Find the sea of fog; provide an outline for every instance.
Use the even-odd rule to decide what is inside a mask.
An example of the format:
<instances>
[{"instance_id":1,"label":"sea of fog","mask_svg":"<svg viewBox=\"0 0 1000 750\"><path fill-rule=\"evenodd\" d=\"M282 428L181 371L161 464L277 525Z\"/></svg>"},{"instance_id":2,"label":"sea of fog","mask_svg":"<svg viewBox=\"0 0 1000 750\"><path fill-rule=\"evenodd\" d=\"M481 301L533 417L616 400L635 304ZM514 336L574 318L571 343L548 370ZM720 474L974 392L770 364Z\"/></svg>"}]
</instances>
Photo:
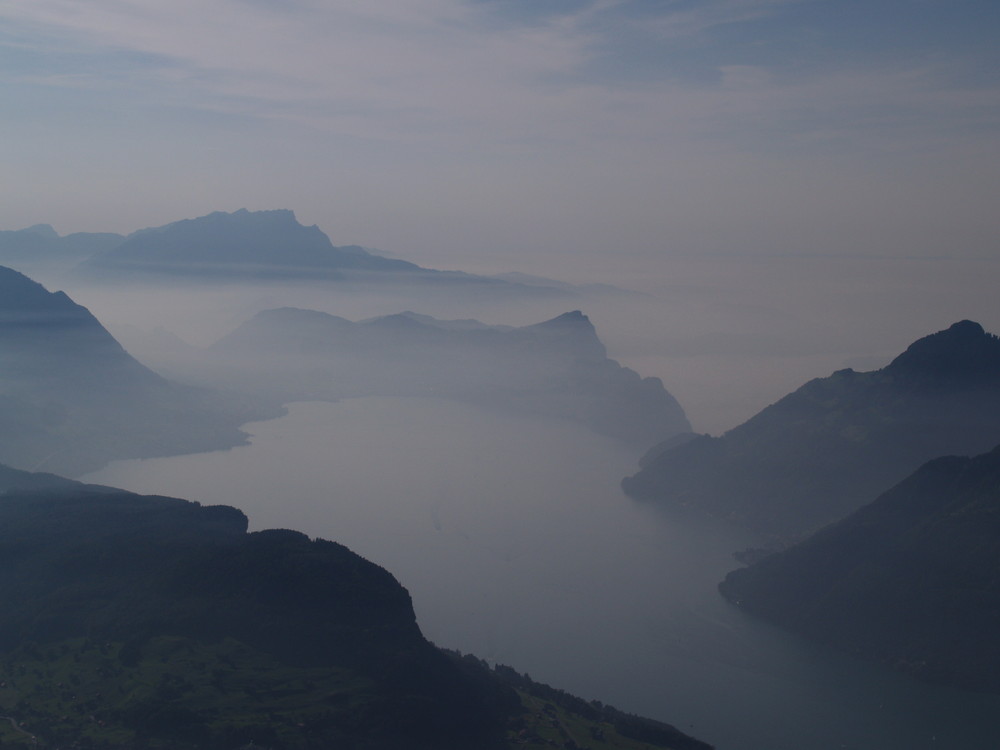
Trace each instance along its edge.
<instances>
[{"instance_id":1,"label":"sea of fog","mask_svg":"<svg viewBox=\"0 0 1000 750\"><path fill-rule=\"evenodd\" d=\"M227 451L158 459L115 462L84 480L242 508L254 529L283 527L338 541L389 570L409 589L423 633L439 645L503 663L571 692L666 721L725 750L929 750L933 749L994 750L1000 726L1000 698L913 683L881 669L821 650L745 616L718 596L715 585L735 564L731 553L756 541L744 532L720 524L675 517L627 499L617 483L634 470L636 457L614 442L567 422L499 414L444 400L367 398L333 403L297 403L284 418L247 425L252 444Z\"/></svg>"}]
</instances>

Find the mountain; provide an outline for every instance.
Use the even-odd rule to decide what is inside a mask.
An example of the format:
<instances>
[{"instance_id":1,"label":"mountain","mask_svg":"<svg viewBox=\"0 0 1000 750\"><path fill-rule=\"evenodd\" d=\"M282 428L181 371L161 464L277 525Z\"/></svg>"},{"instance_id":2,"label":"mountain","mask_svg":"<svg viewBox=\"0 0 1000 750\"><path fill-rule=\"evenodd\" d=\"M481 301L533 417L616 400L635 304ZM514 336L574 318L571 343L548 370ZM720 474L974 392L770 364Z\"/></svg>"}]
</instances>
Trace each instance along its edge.
<instances>
[{"instance_id":1,"label":"mountain","mask_svg":"<svg viewBox=\"0 0 1000 750\"><path fill-rule=\"evenodd\" d=\"M0 263L11 266L28 269L43 267L65 269L70 268L93 255L109 250L125 240L123 235L111 233L75 233L61 237L49 224L39 224L21 230L9 231L0 231Z\"/></svg>"},{"instance_id":2,"label":"mountain","mask_svg":"<svg viewBox=\"0 0 1000 750\"><path fill-rule=\"evenodd\" d=\"M186 280L248 280L261 281L300 280L347 281L385 284L395 282L436 287L470 287L480 291L536 297L570 294L567 290L553 286L527 284L455 271L428 269L407 261L378 255L358 245L334 246L327 235L316 226L302 226L290 210L240 211L217 212L135 232L116 245L93 255L80 264L76 271L91 277L110 278L163 278L180 277Z\"/></svg>"},{"instance_id":3,"label":"mountain","mask_svg":"<svg viewBox=\"0 0 1000 750\"><path fill-rule=\"evenodd\" d=\"M541 323L518 328L485 325L476 321L443 321L409 312L356 322L319 312L292 308L263 311L211 347L215 382L229 382L280 401L337 399L355 396L425 396L455 399L513 411L559 417L582 422L599 432L639 446L691 429L682 410L658 378L643 378L609 358L589 318L576 310Z\"/></svg>"},{"instance_id":4,"label":"mountain","mask_svg":"<svg viewBox=\"0 0 1000 750\"><path fill-rule=\"evenodd\" d=\"M860 656L874 659L921 678L982 690L1000 692L1000 578L1000 447L974 458L950 456L932 460L867 506L801 543L729 575L719 588L726 598L755 615Z\"/></svg>"},{"instance_id":5,"label":"mountain","mask_svg":"<svg viewBox=\"0 0 1000 750\"><path fill-rule=\"evenodd\" d=\"M0 593L6 605L0 619L3 682L0 700L5 712L49 744L85 740L93 747L236 747L248 744L294 748L502 748L504 710L517 701L512 692L477 683L420 635L408 594L390 574L337 544L281 529L247 534L247 519L233 507L205 507L179 500L80 488L75 491L7 493L0 501Z\"/></svg>"},{"instance_id":6,"label":"mountain","mask_svg":"<svg viewBox=\"0 0 1000 750\"><path fill-rule=\"evenodd\" d=\"M96 469L111 458L144 457L224 448L243 443L246 436L237 429L242 422L276 413L204 390L173 384L151 371L130 356L87 309L73 302L64 292L51 292L17 271L0 266L0 419L5 428L0 433L0 461L24 469L43 468L70 475Z\"/></svg>"},{"instance_id":7,"label":"mountain","mask_svg":"<svg viewBox=\"0 0 1000 750\"><path fill-rule=\"evenodd\" d=\"M407 261L385 257L358 245L334 246L327 235L316 226L303 226L290 210L239 211L219 212L138 231L81 261L74 271L91 279L169 279L219 281L299 281L350 282L354 284L406 284L434 290L449 289L476 294L537 298L572 296L588 289L557 283L523 283L517 280L425 268Z\"/></svg>"},{"instance_id":8,"label":"mountain","mask_svg":"<svg viewBox=\"0 0 1000 750\"><path fill-rule=\"evenodd\" d=\"M304 226L297 221L293 212L285 209L257 211L242 209L232 212L219 212L136 231L126 236L112 233L77 233L61 237L48 223L14 231L0 231L0 262L34 274L69 271L86 280L123 281L295 281L350 282L355 285L401 284L431 291L451 290L464 294L522 298L572 297L581 293L634 295L601 283L581 286L517 273L488 276L426 268L355 245L335 246L317 226Z\"/></svg>"},{"instance_id":9,"label":"mountain","mask_svg":"<svg viewBox=\"0 0 1000 750\"><path fill-rule=\"evenodd\" d=\"M439 651L421 635L407 591L386 571L336 543L281 529L247 533L247 518L236 509L60 481L0 468L0 595L5 605L0 613L0 739L5 747L218 749L268 747L277 750L488 750L510 748L544 736L587 737L589 748L706 750L706 746L665 724L626 715L531 682L508 669L495 672L473 658L461 658Z\"/></svg>"},{"instance_id":10,"label":"mountain","mask_svg":"<svg viewBox=\"0 0 1000 750\"><path fill-rule=\"evenodd\" d=\"M335 247L318 227L301 225L290 210L250 211L242 209L233 213L215 212L199 218L184 220L135 232L118 245L94 256L82 265L85 270L102 273L189 275L211 277L245 277L294 278L319 274L337 278L345 271L420 271L419 266L405 261L380 257L358 246Z\"/></svg>"},{"instance_id":11,"label":"mountain","mask_svg":"<svg viewBox=\"0 0 1000 750\"><path fill-rule=\"evenodd\" d=\"M701 436L682 444L650 451L637 474L623 481L623 489L633 497L703 510L773 534L795 537L846 515L935 456L951 454L972 455L984 452L1000 442L1000 340L972 321L960 321L948 329L920 339L882 370L861 373L848 369L808 383L720 437Z\"/></svg>"}]
</instances>

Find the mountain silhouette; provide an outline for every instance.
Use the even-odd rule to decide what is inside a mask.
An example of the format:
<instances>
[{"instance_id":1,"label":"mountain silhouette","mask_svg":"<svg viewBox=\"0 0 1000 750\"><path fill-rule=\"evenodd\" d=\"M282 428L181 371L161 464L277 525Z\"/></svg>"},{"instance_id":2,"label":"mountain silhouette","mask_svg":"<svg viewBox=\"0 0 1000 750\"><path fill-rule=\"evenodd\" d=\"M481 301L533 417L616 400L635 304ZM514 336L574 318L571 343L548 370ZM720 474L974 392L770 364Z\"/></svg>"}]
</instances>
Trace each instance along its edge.
<instances>
[{"instance_id":1,"label":"mountain silhouette","mask_svg":"<svg viewBox=\"0 0 1000 750\"><path fill-rule=\"evenodd\" d=\"M0 597L5 605L0 613L0 709L17 732L15 746L78 747L157 747L178 749L268 747L289 750L397 750L510 750L564 722L593 738L595 748L711 750L667 724L635 716L540 685L506 667L492 668L473 657L442 652L422 636L408 593L389 572L334 542L283 529L248 532L248 519L238 509L128 492L0 467Z\"/></svg>"},{"instance_id":2,"label":"mountain silhouette","mask_svg":"<svg viewBox=\"0 0 1000 750\"><path fill-rule=\"evenodd\" d=\"M730 574L719 588L725 596L751 613L854 654L872 658L918 677L982 690L1000 691L1000 645L995 637L1000 625L1000 516L1000 452L999 448L974 458L952 456L935 459L861 509L797 545Z\"/></svg>"},{"instance_id":3,"label":"mountain silhouette","mask_svg":"<svg viewBox=\"0 0 1000 750\"><path fill-rule=\"evenodd\" d=\"M420 268L409 262L377 256L358 246L335 247L317 226L302 226L290 210L249 211L242 209L233 213L215 212L202 217L174 222L160 227L141 230L130 235L120 244L89 259L82 267L95 272L110 272L215 276L280 277L293 278L308 274L325 273L335 277L343 270L390 271L414 271Z\"/></svg>"},{"instance_id":4,"label":"mountain silhouette","mask_svg":"<svg viewBox=\"0 0 1000 750\"><path fill-rule=\"evenodd\" d=\"M9 708L50 741L79 741L96 714L123 735L117 746L144 746L149 736L172 747L236 747L250 740L273 743L280 735L292 748L346 747L501 748L504 713L519 704L513 691L472 676L421 636L407 591L386 571L338 544L282 529L247 533L247 518L236 509L78 485L73 488L7 492L0 503L0 593L6 605L0 617L0 653L17 653L22 672L4 670L21 694L20 703ZM55 715L46 716L62 691L53 679L49 696L31 687L40 677L29 678L23 665L58 662L67 672L64 685L96 680L87 665L89 650L102 652L103 692L66 700ZM159 665L172 689L143 686L141 676L166 647L172 651L171 666ZM243 689L235 671L244 669L253 677ZM271 696L277 692L298 697L284 704ZM225 695L234 690L241 699L238 710ZM340 688L339 700L326 701L331 686ZM183 656L197 651L201 666Z\"/></svg>"},{"instance_id":5,"label":"mountain silhouette","mask_svg":"<svg viewBox=\"0 0 1000 750\"><path fill-rule=\"evenodd\" d=\"M408 312L357 322L310 310L283 308L261 312L211 347L213 382L229 382L279 401L336 399L359 396L429 396L460 400L509 411L570 419L638 447L691 429L682 409L657 378L643 378L609 358L589 318L578 310L526 327L489 326L475 321L442 321Z\"/></svg>"},{"instance_id":6,"label":"mountain silhouette","mask_svg":"<svg viewBox=\"0 0 1000 750\"><path fill-rule=\"evenodd\" d=\"M61 237L50 224L38 224L25 229L0 231L0 263L25 269L45 268L67 270L93 255L111 249L125 240L123 235L112 233L74 233Z\"/></svg>"},{"instance_id":7,"label":"mountain silhouette","mask_svg":"<svg viewBox=\"0 0 1000 750\"><path fill-rule=\"evenodd\" d=\"M681 445L651 449L637 474L623 481L623 488L632 497L705 511L763 531L783 536L799 536L844 516L903 478L928 459L947 454L976 455L1000 443L1000 340L972 321L962 321L915 342L883 369L862 373L847 369L808 383L720 437L700 436Z\"/></svg>"},{"instance_id":8,"label":"mountain silhouette","mask_svg":"<svg viewBox=\"0 0 1000 750\"><path fill-rule=\"evenodd\" d=\"M426 268L355 244L335 246L319 227L300 225L291 209L252 211L241 209L233 212L217 211L203 216L138 230L126 236L113 233L76 233L61 237L48 223L13 231L0 231L0 263L34 274L69 273L88 282L151 282L183 283L202 282L293 282L348 283L356 287L402 285L410 290L453 291L461 296L489 294L501 299L571 297L582 293L605 294L633 294L607 285L595 284L582 286L520 274L486 276L457 271Z\"/></svg>"},{"instance_id":9,"label":"mountain silhouette","mask_svg":"<svg viewBox=\"0 0 1000 750\"><path fill-rule=\"evenodd\" d=\"M263 417L269 413L207 390L182 386L167 381L132 358L86 308L74 303L64 292L51 292L17 271L0 266L0 415L6 427L0 435L0 461L19 468L48 470L72 476L98 467L112 458L140 457L225 448L246 441L237 426L257 415Z\"/></svg>"}]
</instances>

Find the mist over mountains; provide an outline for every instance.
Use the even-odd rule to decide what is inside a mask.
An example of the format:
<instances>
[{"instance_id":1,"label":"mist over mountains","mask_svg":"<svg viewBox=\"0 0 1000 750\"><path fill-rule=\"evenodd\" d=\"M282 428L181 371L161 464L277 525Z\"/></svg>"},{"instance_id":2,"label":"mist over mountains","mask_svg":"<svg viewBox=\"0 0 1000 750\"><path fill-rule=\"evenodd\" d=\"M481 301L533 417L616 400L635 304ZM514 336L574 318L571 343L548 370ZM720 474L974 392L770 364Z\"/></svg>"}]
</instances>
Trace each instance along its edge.
<instances>
[{"instance_id":1,"label":"mist over mountains","mask_svg":"<svg viewBox=\"0 0 1000 750\"><path fill-rule=\"evenodd\" d=\"M21 230L0 232L0 262L31 271L57 271L88 280L214 282L235 281L269 283L292 281L398 284L475 289L479 293L531 298L571 296L578 291L573 285L536 276L512 273L487 276L426 268L402 259L386 257L358 245L335 246L319 227L300 225L291 209L251 211L242 209L232 212L216 212L122 235L113 233L76 233L61 238L50 225L38 225ZM621 291L606 285L589 285L587 291L607 293Z\"/></svg>"},{"instance_id":2,"label":"mist over mountains","mask_svg":"<svg viewBox=\"0 0 1000 750\"><path fill-rule=\"evenodd\" d=\"M0 461L19 468L48 470L73 476L95 468L113 458L163 455L216 449L241 444L246 436L237 428L249 419L275 416L279 411L207 390L175 384L154 373L129 355L87 309L73 302L64 292L50 292L16 271L0 266L0 418L6 426L0 437Z\"/></svg>"},{"instance_id":3,"label":"mist over mountains","mask_svg":"<svg viewBox=\"0 0 1000 750\"><path fill-rule=\"evenodd\" d=\"M284 308L262 312L213 345L205 358L211 370L210 384L229 383L279 401L326 400L362 396L430 396L467 401L507 411L538 414L573 420L640 448L675 434L691 430L681 407L657 378L643 378L609 358L590 320L577 310L547 321L524 327L489 326L473 320L443 321L409 312L356 322L315 311Z\"/></svg>"},{"instance_id":4,"label":"mist over mountains","mask_svg":"<svg viewBox=\"0 0 1000 750\"><path fill-rule=\"evenodd\" d=\"M125 240L125 236L114 233L77 233L61 236L49 224L40 224L20 230L0 230L0 264L27 268L44 267L54 267L61 270L71 269L86 259L115 247Z\"/></svg>"},{"instance_id":5,"label":"mist over mountains","mask_svg":"<svg viewBox=\"0 0 1000 750\"><path fill-rule=\"evenodd\" d=\"M249 211L242 209L233 213L217 212L198 218L178 221L159 227L140 230L131 234L117 245L94 255L82 264L82 271L106 273L174 274L211 277L218 276L282 278L321 274L335 278L344 270L371 271L423 271L417 264L375 255L356 245L335 247L318 227L300 225L291 210Z\"/></svg>"},{"instance_id":6,"label":"mist over mountains","mask_svg":"<svg viewBox=\"0 0 1000 750\"><path fill-rule=\"evenodd\" d=\"M44 468L72 475L93 469L108 460L214 449L240 444L246 437L236 427L244 422L281 413L281 405L290 401L325 400L374 395L447 397L502 409L574 420L640 448L691 428L681 408L657 378L645 378L611 360L588 318L577 310L536 325L521 327L489 326L473 320L443 321L409 312L356 323L324 313L286 308L262 312L207 350L182 348L186 363L176 369L181 379L207 387L182 386L164 379L131 357L91 314L61 292L51 293L18 272L0 267L3 312L1 406L17 429L0 441L0 459L21 468Z\"/></svg>"},{"instance_id":7,"label":"mist over mountains","mask_svg":"<svg viewBox=\"0 0 1000 750\"><path fill-rule=\"evenodd\" d=\"M642 460L640 472L622 482L626 492L634 497L705 511L782 537L800 535L843 517L906 476L927 460L948 454L973 455L989 450L1000 441L1000 340L972 321L962 321L915 342L886 367L866 373L847 369L809 382L721 437L700 436L687 442L656 447Z\"/></svg>"},{"instance_id":8,"label":"mist over mountains","mask_svg":"<svg viewBox=\"0 0 1000 750\"><path fill-rule=\"evenodd\" d=\"M447 400L484 408L462 418L530 417L626 443L614 481L627 471L627 458L649 448L638 473L622 482L629 495L671 508L695 508L787 543L848 515L929 460L947 454L976 455L1000 444L1000 340L968 319L917 341L880 371L841 370L807 383L720 438L693 435L685 411L659 378L644 377L612 357L577 299L587 288L522 274L487 277L428 269L355 246L334 246L320 229L300 225L291 211L220 212L133 233L60 236L47 224L0 234L0 258L42 269L109 300L127 299L120 309L171 325L183 315L212 333L209 346L193 346L166 330L163 358L135 360L86 308L8 268L0 273L0 463L75 476L118 458L161 456L228 448L246 442L242 424L279 415L287 402L387 397L375 406L357 401L358 409L408 410L388 399ZM175 501L125 499L124 493L0 466L0 489L9 494L11 535L64 534L47 552L10 542L8 553L37 580L7 579L15 607L0 622L8 654L44 674L75 654L83 661L117 657L127 680L146 681L154 662L190 653L217 672L231 659L246 667L268 660L271 676L300 668L266 638L287 640L326 595L297 577L331 549L290 531L250 535L232 524L236 511L194 510ZM984 632L993 630L991 475L982 458L941 460L863 511L790 551L728 578L723 592L751 613L912 674L984 690L999 690L990 676L996 656ZM402 605L371 620L365 640L385 624L408 622L396 635L430 660L422 663L472 703L467 739L426 739L425 747L496 747L506 691L484 678L474 659L450 667L421 643L411 610ZM398 728L442 724L457 703L424 695L404 668L388 667L362 689L366 725L388 747L400 744ZM131 535L163 554L164 567L182 560L181 581L194 580L186 554L221 565L211 595L200 599L178 584L163 601L128 575L100 564L134 555L140 571L163 573L125 538ZM170 692L166 719L157 713L163 695L135 706L113 703L115 726L156 733L173 722L189 733L174 742L203 742L205 737L243 738ZM433 534L460 536L459 512L474 513L472 497L503 506L494 518L513 528L535 513L458 484L443 472L431 483L448 501L428 503ZM405 594L366 569L362 560L334 573L333 589L358 575L357 595L403 600ZM300 599L260 583L261 600L239 598L252 587L242 568L266 573L268 564L286 573ZM406 482L434 474L434 457L421 452L422 466L390 461ZM519 550L489 530L484 537L501 565L512 565ZM110 638L107 654L75 642L81 632ZM205 696L203 679L177 676L186 696ZM340 632L342 610L305 625ZM390 662L358 645L361 671ZM39 706L53 686L40 677L26 691ZM59 564L108 577L58 579ZM419 289L429 308L403 305L403 288ZM245 700L258 701L260 687L226 682ZM334 314L326 310L351 310L348 299L364 299L374 312ZM453 303L497 299L507 306L458 308ZM347 713L336 719L312 717L316 724L342 731ZM363 438L355 460L380 462ZM477 320L501 320L516 307L518 325L491 325ZM404 424L404 439L427 434L424 424ZM470 463L471 446L450 464L456 474ZM31 632L50 641L45 650L30 652ZM220 646L219 636L237 640L254 653ZM348 507L323 483L324 502ZM112 540L88 525L91 521L122 535ZM962 624L954 629L938 613L951 611ZM94 541L68 541L72 526ZM344 686L323 682L322 690L341 696ZM264 617L260 627L244 626L240 618ZM37 587L43 577L69 593ZM212 606L228 601L236 620ZM157 346L139 327L133 339ZM517 422L523 433L544 423ZM323 459L326 441L308 452ZM445 433L456 420L435 423ZM539 463L554 455L539 448Z\"/></svg>"},{"instance_id":9,"label":"mist over mountains","mask_svg":"<svg viewBox=\"0 0 1000 750\"><path fill-rule=\"evenodd\" d=\"M406 591L386 572L338 545L280 529L247 534L247 518L234 509L153 498L0 466L1 556L8 564L0 578L8 615L0 619L0 710L14 718L10 740L86 741L93 749L151 742L174 748L239 747L254 741L285 748L505 748L511 722L525 738L550 731L553 716L561 733L589 731L596 746L693 748L708 747L669 726L591 704L508 671L495 673L475 658L460 660L441 653L420 635ZM0 268L0 352L3 358L1 418L9 428L0 444L0 460L15 466L79 474L114 458L212 450L245 442L238 424L278 414L278 401L317 395L294 389L243 397L169 381L133 359L87 309L8 268ZM616 429L615 411L635 400L632 412L650 415L646 428L659 428L661 416L677 429L688 428L681 410L656 379L647 380L609 360L588 318L576 312L524 329L461 321L442 321L410 313L344 326L362 332L319 349L328 353L353 346L371 372L384 365L405 392L412 379L427 388L413 370L420 365L447 371L455 357L488 358L480 370L458 367L463 377L480 378L466 398L481 398L505 385L507 392L495 397L499 406L543 410L550 399L561 416L591 419L595 428ZM308 311L278 310L276 327L259 326L292 347L283 352L257 350L259 329L250 324L218 349L227 356L238 350L260 364L288 361L290 352L313 345L311 319L337 319ZM339 387L337 373L326 373L328 397ZM551 716L532 712L543 705L557 705ZM75 696L82 690L98 696L82 702ZM435 388L450 387L442 373ZM641 432L626 436L645 444Z\"/></svg>"}]
</instances>

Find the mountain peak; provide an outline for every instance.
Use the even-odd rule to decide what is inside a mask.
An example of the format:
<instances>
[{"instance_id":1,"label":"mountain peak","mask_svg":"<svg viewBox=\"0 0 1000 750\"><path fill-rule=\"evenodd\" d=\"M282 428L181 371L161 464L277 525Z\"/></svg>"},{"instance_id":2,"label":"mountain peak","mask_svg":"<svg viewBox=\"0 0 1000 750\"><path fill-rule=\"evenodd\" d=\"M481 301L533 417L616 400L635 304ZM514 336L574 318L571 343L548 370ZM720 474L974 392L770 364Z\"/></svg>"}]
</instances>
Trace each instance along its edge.
<instances>
[{"instance_id":1,"label":"mountain peak","mask_svg":"<svg viewBox=\"0 0 1000 750\"><path fill-rule=\"evenodd\" d=\"M596 330L588 317L579 310L574 310L560 315L554 318L526 327L526 330L548 333L562 337L568 335L577 340L597 341L597 335ZM603 353L603 344L600 349ZM602 352L601 357L605 356Z\"/></svg>"},{"instance_id":2,"label":"mountain peak","mask_svg":"<svg viewBox=\"0 0 1000 750\"><path fill-rule=\"evenodd\" d=\"M593 326L587 315L578 310L567 312L556 317L538 324L534 327L552 327L572 325L574 326L583 325L593 330Z\"/></svg>"},{"instance_id":3,"label":"mountain peak","mask_svg":"<svg viewBox=\"0 0 1000 750\"><path fill-rule=\"evenodd\" d=\"M263 227L304 228L298 221L293 211L289 209L278 209L251 211L245 208L241 208L233 212L216 211L200 217L185 219L159 227L153 228L155 232L174 228L178 226L225 227L242 227L259 228Z\"/></svg>"},{"instance_id":4,"label":"mountain peak","mask_svg":"<svg viewBox=\"0 0 1000 750\"><path fill-rule=\"evenodd\" d=\"M59 235L50 224L36 224L18 231L21 233L26 234L33 234L38 235L48 240L55 240L59 239Z\"/></svg>"},{"instance_id":5,"label":"mountain peak","mask_svg":"<svg viewBox=\"0 0 1000 750\"><path fill-rule=\"evenodd\" d=\"M983 336L986 332L980 323L968 320L963 320L953 324L944 332L957 336Z\"/></svg>"},{"instance_id":6,"label":"mountain peak","mask_svg":"<svg viewBox=\"0 0 1000 750\"><path fill-rule=\"evenodd\" d=\"M963 320L953 324L949 328L919 339L891 362L883 371L889 374L938 382L974 382L1000 380L1000 338L986 332L978 322Z\"/></svg>"},{"instance_id":7,"label":"mountain peak","mask_svg":"<svg viewBox=\"0 0 1000 750\"><path fill-rule=\"evenodd\" d=\"M973 321L964 320L914 342L887 367L871 372L839 371L830 377L813 379L720 437L701 437L653 454L641 464L641 470L622 484L626 492L634 497L663 501L679 506L696 507L770 534L797 536L844 516L934 456L979 454L1000 443L1000 340Z\"/></svg>"}]
</instances>

